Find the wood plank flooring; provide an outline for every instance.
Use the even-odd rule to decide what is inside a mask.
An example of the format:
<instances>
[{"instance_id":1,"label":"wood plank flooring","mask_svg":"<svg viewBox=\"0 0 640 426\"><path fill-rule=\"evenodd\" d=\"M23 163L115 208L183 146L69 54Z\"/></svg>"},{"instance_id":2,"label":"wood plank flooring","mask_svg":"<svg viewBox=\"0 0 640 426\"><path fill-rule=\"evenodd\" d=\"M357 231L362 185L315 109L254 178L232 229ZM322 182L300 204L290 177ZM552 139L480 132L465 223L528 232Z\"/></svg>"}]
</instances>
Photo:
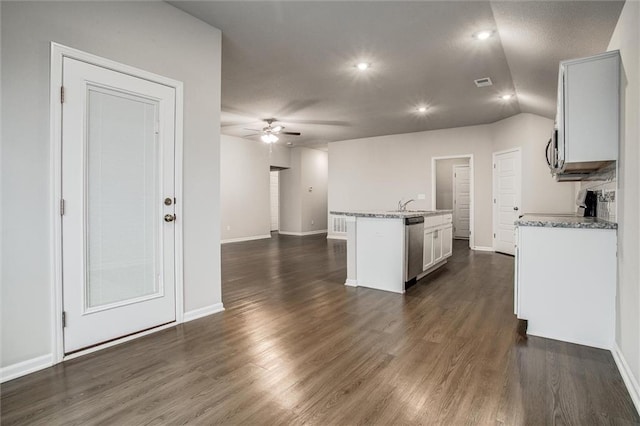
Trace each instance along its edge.
<instances>
[{"instance_id":1,"label":"wood plank flooring","mask_svg":"<svg viewBox=\"0 0 640 426\"><path fill-rule=\"evenodd\" d=\"M404 295L344 286L346 247L343 241L328 241L323 235L307 237L276 236L270 240L223 245L223 299L226 311L49 368L42 371L1 385L2 425L40 424L44 425L233 424L332 424L553 425L640 424L639 419L611 356L607 351L538 338L518 339L512 305L513 257L467 250L463 241L455 243L453 256L443 269L419 281Z\"/></svg>"}]
</instances>

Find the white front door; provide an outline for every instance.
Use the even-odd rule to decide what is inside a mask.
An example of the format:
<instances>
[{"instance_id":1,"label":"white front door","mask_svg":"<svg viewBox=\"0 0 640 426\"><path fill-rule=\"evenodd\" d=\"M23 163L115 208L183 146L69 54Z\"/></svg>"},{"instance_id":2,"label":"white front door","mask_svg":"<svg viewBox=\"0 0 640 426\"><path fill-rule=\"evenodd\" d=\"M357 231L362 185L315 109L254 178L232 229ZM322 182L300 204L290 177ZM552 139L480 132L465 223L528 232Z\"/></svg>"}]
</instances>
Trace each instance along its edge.
<instances>
[{"instance_id":1,"label":"white front door","mask_svg":"<svg viewBox=\"0 0 640 426\"><path fill-rule=\"evenodd\" d=\"M69 353L154 327L176 321L174 259L175 115L176 101L174 88L70 58L64 57L63 62L64 101L62 106L62 196L64 200L62 222L62 255L63 301L66 326L64 330L64 353Z\"/></svg>"},{"instance_id":2,"label":"white front door","mask_svg":"<svg viewBox=\"0 0 640 426\"><path fill-rule=\"evenodd\" d=\"M521 197L521 158L520 149L493 154L493 191L494 195L493 212L494 248L496 251L512 255L515 255L515 227L514 223L518 218L520 213Z\"/></svg>"},{"instance_id":3,"label":"white front door","mask_svg":"<svg viewBox=\"0 0 640 426\"><path fill-rule=\"evenodd\" d=\"M470 169L468 165L454 165L453 170L454 208L453 212L454 230L454 238L468 239L470 235Z\"/></svg>"}]
</instances>

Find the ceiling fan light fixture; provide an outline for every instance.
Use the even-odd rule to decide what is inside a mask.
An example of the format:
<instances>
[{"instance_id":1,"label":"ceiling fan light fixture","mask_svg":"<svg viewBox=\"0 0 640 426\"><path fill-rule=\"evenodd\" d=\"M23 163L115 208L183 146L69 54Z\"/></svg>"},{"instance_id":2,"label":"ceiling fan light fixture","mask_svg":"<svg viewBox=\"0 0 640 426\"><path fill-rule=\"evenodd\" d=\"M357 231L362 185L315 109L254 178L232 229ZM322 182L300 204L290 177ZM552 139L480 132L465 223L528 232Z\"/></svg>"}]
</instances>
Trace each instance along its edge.
<instances>
[{"instance_id":1,"label":"ceiling fan light fixture","mask_svg":"<svg viewBox=\"0 0 640 426\"><path fill-rule=\"evenodd\" d=\"M490 30L483 30L477 32L473 34L473 38L474 38L481 41L485 40L491 37L494 33L494 31Z\"/></svg>"},{"instance_id":2,"label":"ceiling fan light fixture","mask_svg":"<svg viewBox=\"0 0 640 426\"><path fill-rule=\"evenodd\" d=\"M510 100L513 96L512 94L504 94L506 95L501 95L500 98L501 99L504 101L506 101Z\"/></svg>"},{"instance_id":3,"label":"ceiling fan light fixture","mask_svg":"<svg viewBox=\"0 0 640 426\"><path fill-rule=\"evenodd\" d=\"M270 143L269 144L277 142L279 139L276 135L269 133L261 136L261 140L266 143Z\"/></svg>"},{"instance_id":4,"label":"ceiling fan light fixture","mask_svg":"<svg viewBox=\"0 0 640 426\"><path fill-rule=\"evenodd\" d=\"M425 106L421 106L417 107L417 112L421 113L425 113L426 112L428 108Z\"/></svg>"},{"instance_id":5,"label":"ceiling fan light fixture","mask_svg":"<svg viewBox=\"0 0 640 426\"><path fill-rule=\"evenodd\" d=\"M361 62L356 64L356 68L361 71L364 71L370 68L371 66L371 64L366 62Z\"/></svg>"}]
</instances>

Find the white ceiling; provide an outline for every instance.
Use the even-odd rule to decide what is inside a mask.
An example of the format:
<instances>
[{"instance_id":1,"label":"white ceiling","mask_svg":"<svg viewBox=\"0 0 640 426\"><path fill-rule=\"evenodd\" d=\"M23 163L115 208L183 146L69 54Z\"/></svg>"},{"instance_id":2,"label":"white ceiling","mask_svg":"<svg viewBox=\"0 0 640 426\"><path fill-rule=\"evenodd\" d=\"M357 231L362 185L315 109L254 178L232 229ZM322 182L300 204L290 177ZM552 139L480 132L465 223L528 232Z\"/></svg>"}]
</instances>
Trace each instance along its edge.
<instances>
[{"instance_id":1,"label":"white ceiling","mask_svg":"<svg viewBox=\"0 0 640 426\"><path fill-rule=\"evenodd\" d=\"M317 2L173 1L173 5L223 31L222 77L222 133L242 137L254 133L244 128L261 128L260 119L274 117L290 131L301 131L303 136L282 136L280 143L292 142L296 145L320 146L332 141L488 123L522 112L530 112L549 117L555 116L555 97L558 61L605 51L624 2L613 1L505 2L407 2L395 1ZM496 30L494 36L483 42L474 39L471 34L482 29ZM490 76L495 86L477 89L472 80ZM362 73L353 67L359 61L369 61L373 67ZM517 94L515 101L503 102L498 96L507 93ZM423 104L430 106L427 114L417 114L416 107Z\"/></svg>"}]
</instances>

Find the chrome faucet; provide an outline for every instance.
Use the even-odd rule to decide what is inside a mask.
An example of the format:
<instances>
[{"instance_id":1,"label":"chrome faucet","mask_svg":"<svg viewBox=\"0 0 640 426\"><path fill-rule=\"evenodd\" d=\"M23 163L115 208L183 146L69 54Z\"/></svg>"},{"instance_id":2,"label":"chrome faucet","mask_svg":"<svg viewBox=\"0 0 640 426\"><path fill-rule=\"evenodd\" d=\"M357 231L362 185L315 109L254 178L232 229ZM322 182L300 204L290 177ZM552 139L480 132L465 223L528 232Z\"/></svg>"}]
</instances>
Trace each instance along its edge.
<instances>
[{"instance_id":1,"label":"chrome faucet","mask_svg":"<svg viewBox=\"0 0 640 426\"><path fill-rule=\"evenodd\" d=\"M406 211L406 208L409 203L414 201L414 199L411 199L403 203L401 198L400 201L398 203L398 210L401 211Z\"/></svg>"}]
</instances>

